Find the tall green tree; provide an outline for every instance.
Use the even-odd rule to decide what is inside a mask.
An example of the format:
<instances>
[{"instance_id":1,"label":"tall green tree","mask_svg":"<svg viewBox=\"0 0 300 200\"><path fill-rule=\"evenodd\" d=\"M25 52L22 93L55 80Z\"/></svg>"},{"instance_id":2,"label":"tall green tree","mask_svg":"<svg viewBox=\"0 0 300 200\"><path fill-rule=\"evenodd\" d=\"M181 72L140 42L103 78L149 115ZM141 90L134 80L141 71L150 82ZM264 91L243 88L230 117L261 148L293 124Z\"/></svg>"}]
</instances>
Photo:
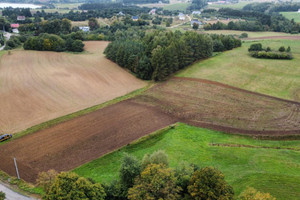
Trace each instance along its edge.
<instances>
[{"instance_id":1,"label":"tall green tree","mask_svg":"<svg viewBox=\"0 0 300 200\"><path fill-rule=\"evenodd\" d=\"M100 26L96 18L91 18L88 20L88 24L91 30L95 30L99 28Z\"/></svg>"}]
</instances>

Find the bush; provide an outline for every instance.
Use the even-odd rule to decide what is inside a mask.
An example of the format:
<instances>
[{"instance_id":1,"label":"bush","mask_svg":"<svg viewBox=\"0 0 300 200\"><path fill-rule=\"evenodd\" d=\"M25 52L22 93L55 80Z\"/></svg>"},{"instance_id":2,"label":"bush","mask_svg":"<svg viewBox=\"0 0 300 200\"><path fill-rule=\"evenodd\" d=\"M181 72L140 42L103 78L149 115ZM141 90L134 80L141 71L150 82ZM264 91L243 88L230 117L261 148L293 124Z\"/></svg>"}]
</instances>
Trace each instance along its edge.
<instances>
[{"instance_id":1,"label":"bush","mask_svg":"<svg viewBox=\"0 0 300 200\"><path fill-rule=\"evenodd\" d=\"M260 43L254 43L256 44L251 44L250 48L248 49L249 53L251 51L262 51L262 44Z\"/></svg>"},{"instance_id":2,"label":"bush","mask_svg":"<svg viewBox=\"0 0 300 200\"><path fill-rule=\"evenodd\" d=\"M245 190L245 191L240 194L238 200L275 200L277 199L273 197L268 193L264 193L260 192L253 188L250 187Z\"/></svg>"},{"instance_id":3,"label":"bush","mask_svg":"<svg viewBox=\"0 0 300 200\"><path fill-rule=\"evenodd\" d=\"M5 200L6 196L4 192L0 191L0 200Z\"/></svg>"},{"instance_id":4,"label":"bush","mask_svg":"<svg viewBox=\"0 0 300 200\"><path fill-rule=\"evenodd\" d=\"M38 174L38 177L36 181L38 186L41 186L45 192L48 192L50 187L54 182L55 180L56 175L57 177L57 173L56 171L52 169L53 170L49 170L46 172L42 172Z\"/></svg>"},{"instance_id":5,"label":"bush","mask_svg":"<svg viewBox=\"0 0 300 200\"><path fill-rule=\"evenodd\" d=\"M11 36L10 38L6 43L6 45L5 50L9 50L14 49L20 46L21 44L20 37L16 36Z\"/></svg>"},{"instance_id":6,"label":"bush","mask_svg":"<svg viewBox=\"0 0 300 200\"><path fill-rule=\"evenodd\" d=\"M270 46L269 48L268 46L266 49L266 52L270 52L271 50Z\"/></svg>"},{"instance_id":7,"label":"bush","mask_svg":"<svg viewBox=\"0 0 300 200\"><path fill-rule=\"evenodd\" d=\"M274 52L258 51L254 51L250 52L250 54L252 57L259 58L276 59L293 59L293 57L291 53L281 52Z\"/></svg>"},{"instance_id":8,"label":"bush","mask_svg":"<svg viewBox=\"0 0 300 200\"><path fill-rule=\"evenodd\" d=\"M285 47L283 46L281 46L278 50L278 51L283 52L285 51Z\"/></svg>"},{"instance_id":9,"label":"bush","mask_svg":"<svg viewBox=\"0 0 300 200\"><path fill-rule=\"evenodd\" d=\"M247 33L243 33L238 37L241 38L248 38L248 34Z\"/></svg>"},{"instance_id":10,"label":"bush","mask_svg":"<svg viewBox=\"0 0 300 200\"><path fill-rule=\"evenodd\" d=\"M291 52L291 49L289 45L288 48L287 47L286 52Z\"/></svg>"},{"instance_id":11,"label":"bush","mask_svg":"<svg viewBox=\"0 0 300 200\"><path fill-rule=\"evenodd\" d=\"M234 194L233 188L225 181L225 178L223 174L218 170L212 167L207 167L200 170L195 171L193 174L188 187L188 190L190 194L193 199L216 199L229 200L233 200Z\"/></svg>"},{"instance_id":12,"label":"bush","mask_svg":"<svg viewBox=\"0 0 300 200\"><path fill-rule=\"evenodd\" d=\"M79 177L76 173L72 173L63 172L59 174L56 177L54 182L46 193L46 194L43 199L47 200L68 199L91 199L104 200L104 199L106 195L102 186L98 183L94 184L82 177Z\"/></svg>"},{"instance_id":13,"label":"bush","mask_svg":"<svg viewBox=\"0 0 300 200\"><path fill-rule=\"evenodd\" d=\"M167 168L169 165L168 158L167 154L163 151L161 150L159 150L155 152L150 155L148 154L145 155L142 162L142 167L143 169L147 167L148 165L153 164L162 164L166 166Z\"/></svg>"}]
</instances>

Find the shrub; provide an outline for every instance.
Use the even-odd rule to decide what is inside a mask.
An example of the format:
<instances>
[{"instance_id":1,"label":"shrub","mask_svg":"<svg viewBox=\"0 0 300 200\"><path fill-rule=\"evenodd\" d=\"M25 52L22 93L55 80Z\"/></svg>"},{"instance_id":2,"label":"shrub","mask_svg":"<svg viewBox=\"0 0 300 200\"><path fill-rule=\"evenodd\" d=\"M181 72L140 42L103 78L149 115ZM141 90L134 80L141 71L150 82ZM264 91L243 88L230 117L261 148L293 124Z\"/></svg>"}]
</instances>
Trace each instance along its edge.
<instances>
[{"instance_id":1,"label":"shrub","mask_svg":"<svg viewBox=\"0 0 300 200\"><path fill-rule=\"evenodd\" d=\"M134 180L140 173L141 171L141 166L140 162L136 159L136 157L125 154L125 155L123 158L121 166L119 173L120 179L121 184L125 186L127 188L129 188L133 186Z\"/></svg>"},{"instance_id":2,"label":"shrub","mask_svg":"<svg viewBox=\"0 0 300 200\"><path fill-rule=\"evenodd\" d=\"M277 199L273 197L268 193L264 193L260 192L253 188L249 187L245 190L245 191L240 194L238 200L275 200Z\"/></svg>"},{"instance_id":3,"label":"shrub","mask_svg":"<svg viewBox=\"0 0 300 200\"><path fill-rule=\"evenodd\" d=\"M243 33L238 37L241 38L248 38L248 34L247 33Z\"/></svg>"},{"instance_id":4,"label":"shrub","mask_svg":"<svg viewBox=\"0 0 300 200\"><path fill-rule=\"evenodd\" d=\"M266 52L270 52L271 50L270 46L269 48L268 46L266 49Z\"/></svg>"},{"instance_id":5,"label":"shrub","mask_svg":"<svg viewBox=\"0 0 300 200\"><path fill-rule=\"evenodd\" d=\"M6 196L4 192L0 191L0 200L5 200Z\"/></svg>"},{"instance_id":6,"label":"shrub","mask_svg":"<svg viewBox=\"0 0 300 200\"><path fill-rule=\"evenodd\" d=\"M291 53L281 52L274 52L258 51L254 51L250 52L250 54L252 57L259 58L276 59L293 59L293 57Z\"/></svg>"},{"instance_id":7,"label":"shrub","mask_svg":"<svg viewBox=\"0 0 300 200\"><path fill-rule=\"evenodd\" d=\"M289 45L288 48L287 47L286 52L291 52L291 49Z\"/></svg>"},{"instance_id":8,"label":"shrub","mask_svg":"<svg viewBox=\"0 0 300 200\"><path fill-rule=\"evenodd\" d=\"M167 154L163 151L161 150L159 150L155 152L150 155L148 154L145 155L142 162L142 167L143 169L147 167L150 164L162 164L166 166L167 168L169 165L168 158Z\"/></svg>"},{"instance_id":9,"label":"shrub","mask_svg":"<svg viewBox=\"0 0 300 200\"><path fill-rule=\"evenodd\" d=\"M57 173L56 171L52 169L53 170L49 170L46 172L42 172L38 174L38 177L36 181L38 186L41 186L45 192L47 192L52 184L54 183L55 179L56 175L57 177Z\"/></svg>"},{"instance_id":10,"label":"shrub","mask_svg":"<svg viewBox=\"0 0 300 200\"><path fill-rule=\"evenodd\" d=\"M250 48L248 49L249 53L251 51L261 51L262 49L262 44L260 43L254 43L256 44L251 44Z\"/></svg>"},{"instance_id":11,"label":"shrub","mask_svg":"<svg viewBox=\"0 0 300 200\"><path fill-rule=\"evenodd\" d=\"M281 46L278 50L278 51L283 52L285 51L285 47L283 46Z\"/></svg>"},{"instance_id":12,"label":"shrub","mask_svg":"<svg viewBox=\"0 0 300 200\"><path fill-rule=\"evenodd\" d=\"M234 192L232 187L225 181L225 178L223 174L218 170L212 167L207 167L200 170L195 171L192 176L188 188L188 190L193 199L213 199L232 200L234 196Z\"/></svg>"}]
</instances>

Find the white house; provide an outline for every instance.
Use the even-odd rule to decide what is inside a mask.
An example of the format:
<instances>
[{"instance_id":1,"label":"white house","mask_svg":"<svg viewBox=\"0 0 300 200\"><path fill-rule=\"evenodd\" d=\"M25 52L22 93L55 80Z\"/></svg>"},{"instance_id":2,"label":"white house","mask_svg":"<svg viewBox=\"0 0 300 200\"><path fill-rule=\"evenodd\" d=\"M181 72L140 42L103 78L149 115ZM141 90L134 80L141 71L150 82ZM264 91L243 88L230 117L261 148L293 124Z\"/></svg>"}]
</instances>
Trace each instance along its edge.
<instances>
[{"instance_id":1,"label":"white house","mask_svg":"<svg viewBox=\"0 0 300 200\"><path fill-rule=\"evenodd\" d=\"M23 21L27 18L25 16L17 16L17 21Z\"/></svg>"},{"instance_id":2,"label":"white house","mask_svg":"<svg viewBox=\"0 0 300 200\"><path fill-rule=\"evenodd\" d=\"M179 16L179 20L185 20L185 15L183 13L179 13L178 18Z\"/></svg>"},{"instance_id":3,"label":"white house","mask_svg":"<svg viewBox=\"0 0 300 200\"><path fill-rule=\"evenodd\" d=\"M151 9L149 13L151 15L155 15L156 13L156 9Z\"/></svg>"},{"instance_id":4,"label":"white house","mask_svg":"<svg viewBox=\"0 0 300 200\"><path fill-rule=\"evenodd\" d=\"M298 9L298 13L300 13L300 9Z\"/></svg>"},{"instance_id":5,"label":"white house","mask_svg":"<svg viewBox=\"0 0 300 200\"><path fill-rule=\"evenodd\" d=\"M84 32L89 32L90 31L90 27L86 26L82 26L78 28Z\"/></svg>"},{"instance_id":6,"label":"white house","mask_svg":"<svg viewBox=\"0 0 300 200\"><path fill-rule=\"evenodd\" d=\"M121 11L116 15L121 16L125 16L125 14Z\"/></svg>"}]
</instances>

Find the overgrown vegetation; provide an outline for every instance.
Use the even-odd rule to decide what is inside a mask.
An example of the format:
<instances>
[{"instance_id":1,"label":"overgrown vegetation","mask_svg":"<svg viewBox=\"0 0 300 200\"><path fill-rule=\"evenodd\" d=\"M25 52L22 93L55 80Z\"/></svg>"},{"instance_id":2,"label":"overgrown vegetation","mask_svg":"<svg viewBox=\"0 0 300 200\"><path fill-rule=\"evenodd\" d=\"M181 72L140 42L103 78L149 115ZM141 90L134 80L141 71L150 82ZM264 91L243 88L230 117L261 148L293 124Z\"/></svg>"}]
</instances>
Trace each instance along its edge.
<instances>
[{"instance_id":1,"label":"overgrown vegetation","mask_svg":"<svg viewBox=\"0 0 300 200\"><path fill-rule=\"evenodd\" d=\"M291 51L291 48L289 46L286 50L284 46L282 46L277 50L279 51L272 51L270 47L268 47L265 49L263 48L261 43L254 43L256 44L252 44L248 50L249 51L251 56L257 58L277 59L293 59L293 57L290 51Z\"/></svg>"}]
</instances>

